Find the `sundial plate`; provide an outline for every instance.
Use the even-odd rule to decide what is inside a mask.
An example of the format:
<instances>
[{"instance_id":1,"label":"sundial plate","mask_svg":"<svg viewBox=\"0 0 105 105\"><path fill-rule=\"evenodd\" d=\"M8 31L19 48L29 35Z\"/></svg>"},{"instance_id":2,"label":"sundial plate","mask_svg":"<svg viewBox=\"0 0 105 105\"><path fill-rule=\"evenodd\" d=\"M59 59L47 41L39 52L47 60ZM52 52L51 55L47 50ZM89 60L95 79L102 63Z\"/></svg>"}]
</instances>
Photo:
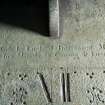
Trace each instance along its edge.
<instances>
[{"instance_id":1,"label":"sundial plate","mask_svg":"<svg viewBox=\"0 0 105 105\"><path fill-rule=\"evenodd\" d=\"M23 29L18 28L4 24L0 23L0 105L59 105L104 105L105 103L105 71L105 29L104 31L105 23L104 25L105 20L104 18L105 14L105 10L104 6L105 2L104 0L99 1L97 0L93 1L85 0L79 0L71 1L68 0L67 7L67 12L64 16L64 21L63 30L64 28L63 36L59 39L51 39L47 37L41 36L40 34Z\"/></svg>"}]
</instances>

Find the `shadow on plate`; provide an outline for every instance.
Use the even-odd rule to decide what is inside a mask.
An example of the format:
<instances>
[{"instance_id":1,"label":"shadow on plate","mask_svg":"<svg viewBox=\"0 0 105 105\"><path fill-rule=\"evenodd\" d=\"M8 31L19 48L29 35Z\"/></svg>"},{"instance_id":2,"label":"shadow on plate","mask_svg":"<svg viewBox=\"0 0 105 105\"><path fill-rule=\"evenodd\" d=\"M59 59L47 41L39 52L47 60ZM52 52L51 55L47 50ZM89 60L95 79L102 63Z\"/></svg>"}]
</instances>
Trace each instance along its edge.
<instances>
[{"instance_id":1,"label":"shadow on plate","mask_svg":"<svg viewBox=\"0 0 105 105\"><path fill-rule=\"evenodd\" d=\"M48 0L13 0L15 1L9 0L1 0L0 3L0 22L14 26L30 30L34 32L40 33L41 35L45 36L49 36L49 17Z\"/></svg>"}]
</instances>

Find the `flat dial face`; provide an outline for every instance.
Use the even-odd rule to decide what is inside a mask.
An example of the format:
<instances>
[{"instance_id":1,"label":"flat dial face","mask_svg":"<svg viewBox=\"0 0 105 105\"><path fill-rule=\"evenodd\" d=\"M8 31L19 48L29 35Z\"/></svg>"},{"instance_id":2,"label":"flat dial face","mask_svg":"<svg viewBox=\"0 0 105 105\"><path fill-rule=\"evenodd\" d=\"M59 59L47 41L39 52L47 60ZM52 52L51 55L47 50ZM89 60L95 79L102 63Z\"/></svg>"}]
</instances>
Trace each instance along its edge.
<instances>
[{"instance_id":1,"label":"flat dial face","mask_svg":"<svg viewBox=\"0 0 105 105\"><path fill-rule=\"evenodd\" d=\"M94 0L96 1L90 0L68 0L67 7L66 9L68 10L64 16L63 35L60 39L51 39L40 34L26 29L19 28L6 24L0 23L0 105L104 105L105 103L105 27L105 4L105 0Z\"/></svg>"}]
</instances>

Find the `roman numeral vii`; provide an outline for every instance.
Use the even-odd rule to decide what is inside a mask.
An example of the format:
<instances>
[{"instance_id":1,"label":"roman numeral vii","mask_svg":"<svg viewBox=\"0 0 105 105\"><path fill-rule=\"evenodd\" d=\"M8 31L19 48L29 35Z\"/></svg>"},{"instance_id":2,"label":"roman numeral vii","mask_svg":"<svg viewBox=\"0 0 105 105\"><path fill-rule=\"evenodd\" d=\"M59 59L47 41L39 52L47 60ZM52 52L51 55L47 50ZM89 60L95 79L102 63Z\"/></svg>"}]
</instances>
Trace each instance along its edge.
<instances>
[{"instance_id":1,"label":"roman numeral vii","mask_svg":"<svg viewBox=\"0 0 105 105\"><path fill-rule=\"evenodd\" d=\"M61 73L60 76L60 93L61 101L64 102L71 102L70 93L70 74L68 73L63 74L65 73ZM43 92L47 102L50 103L52 102L51 96L49 90L48 92L48 88L45 82L45 80L42 74L41 73L37 73L39 78L40 83L43 90Z\"/></svg>"}]
</instances>

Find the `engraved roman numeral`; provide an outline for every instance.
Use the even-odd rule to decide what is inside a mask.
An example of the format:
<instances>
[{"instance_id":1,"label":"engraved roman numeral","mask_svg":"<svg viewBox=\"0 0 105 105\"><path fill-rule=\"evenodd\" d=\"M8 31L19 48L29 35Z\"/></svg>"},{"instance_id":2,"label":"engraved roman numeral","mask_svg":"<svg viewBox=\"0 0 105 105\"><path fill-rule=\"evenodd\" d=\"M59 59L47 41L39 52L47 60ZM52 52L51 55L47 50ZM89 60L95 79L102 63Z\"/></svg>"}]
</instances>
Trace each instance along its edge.
<instances>
[{"instance_id":1,"label":"engraved roman numeral","mask_svg":"<svg viewBox=\"0 0 105 105\"><path fill-rule=\"evenodd\" d=\"M71 102L70 93L70 79L69 81L70 77L69 73L66 73L66 75L63 73L61 73L60 76L60 85L61 89L60 90L61 98L62 102Z\"/></svg>"},{"instance_id":2,"label":"engraved roman numeral","mask_svg":"<svg viewBox=\"0 0 105 105\"><path fill-rule=\"evenodd\" d=\"M48 88L45 82L43 75L41 73L37 73L39 78L42 89L43 89L44 95L48 103L50 102L51 103L52 102L49 91L48 92Z\"/></svg>"},{"instance_id":3,"label":"engraved roman numeral","mask_svg":"<svg viewBox=\"0 0 105 105\"><path fill-rule=\"evenodd\" d=\"M64 102L71 102L70 91L70 74L69 73L63 74L65 73L61 73L60 76L60 89L61 101ZM50 103L48 102L52 103L52 100L50 94L48 90L48 88L45 82L43 75L41 73L37 73L40 81L41 86L43 90L44 95L48 103Z\"/></svg>"}]
</instances>

